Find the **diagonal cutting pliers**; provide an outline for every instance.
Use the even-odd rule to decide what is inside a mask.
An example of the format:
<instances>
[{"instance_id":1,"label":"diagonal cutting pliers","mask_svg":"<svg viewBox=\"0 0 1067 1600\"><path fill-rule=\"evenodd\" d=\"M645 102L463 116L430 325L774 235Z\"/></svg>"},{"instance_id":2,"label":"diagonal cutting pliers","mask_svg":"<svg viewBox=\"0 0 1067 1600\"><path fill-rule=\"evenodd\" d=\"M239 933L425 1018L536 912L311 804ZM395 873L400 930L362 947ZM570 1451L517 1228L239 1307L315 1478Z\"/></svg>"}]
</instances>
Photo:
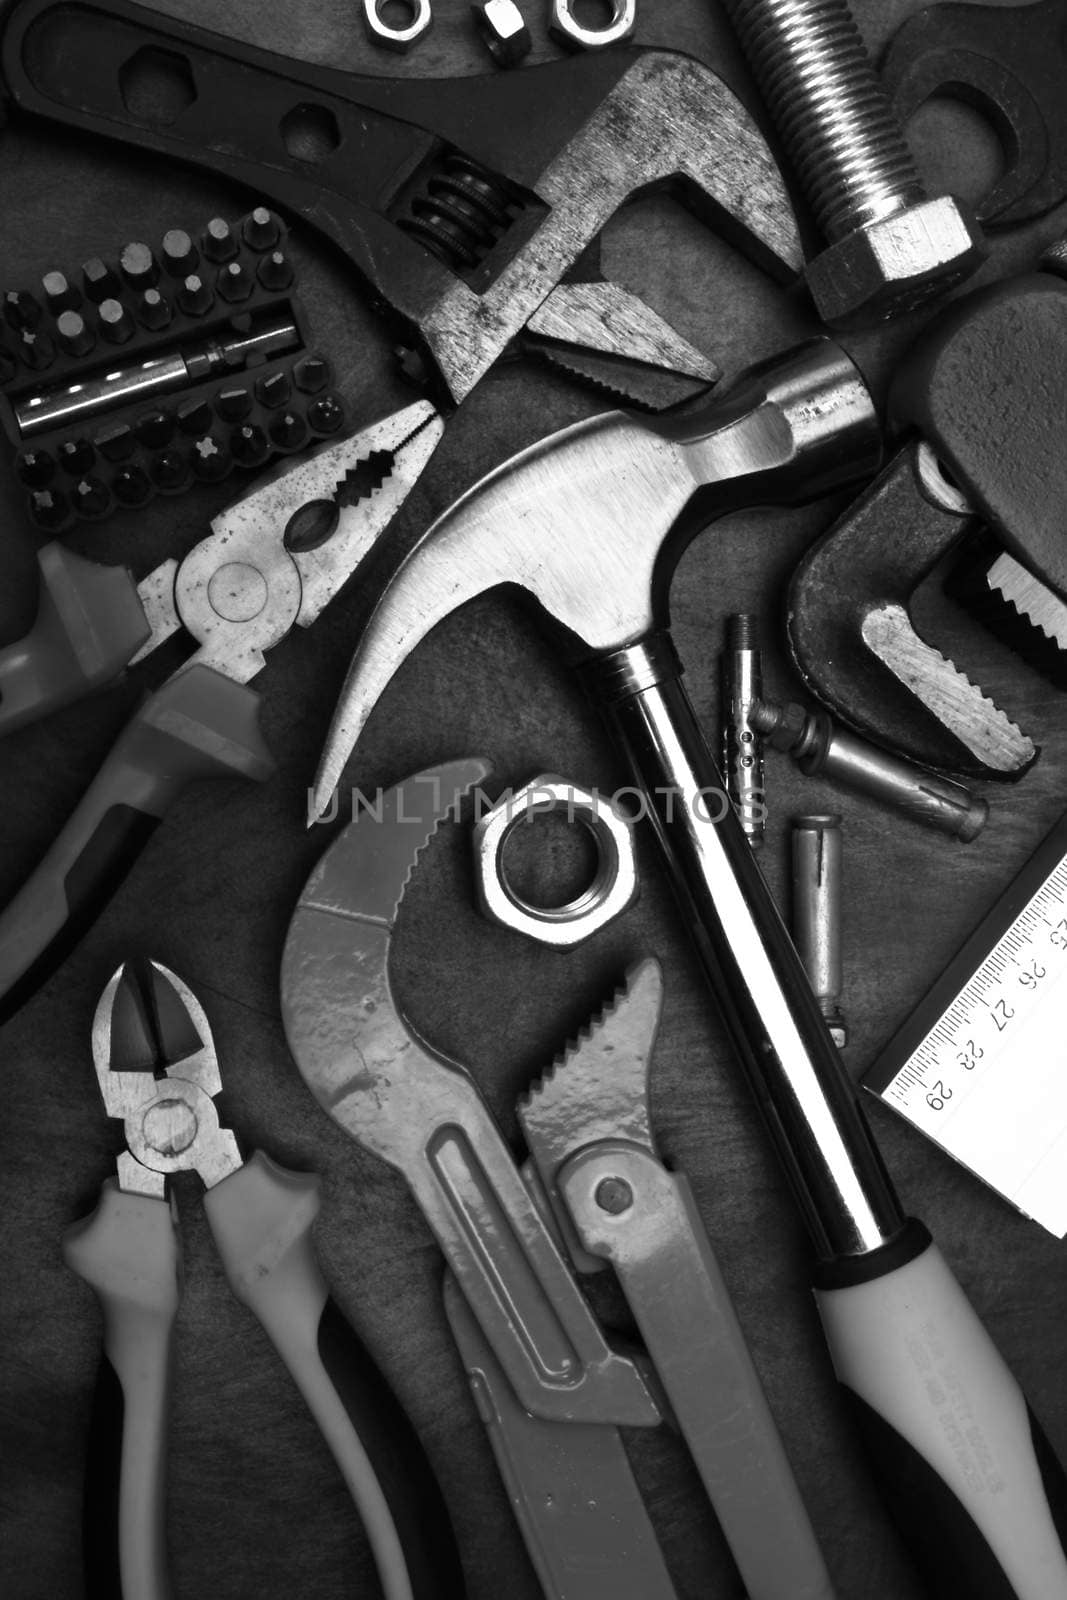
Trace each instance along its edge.
<instances>
[{"instance_id":1,"label":"diagonal cutting pliers","mask_svg":"<svg viewBox=\"0 0 1067 1600\"><path fill-rule=\"evenodd\" d=\"M167 1183L178 1172L196 1172L205 1184L204 1209L231 1290L258 1318L292 1376L335 1458L366 1529L385 1600L441 1600L462 1593L458 1557L440 1492L413 1428L367 1353L330 1298L311 1245L311 1229L319 1208L319 1178L284 1169L259 1150L245 1164L232 1130L221 1126L214 1100L223 1085L208 1019L188 987L158 962L143 968L124 964L106 985L93 1024L93 1057L106 1111L123 1122L127 1147L117 1160L117 1178L106 1180L96 1212L69 1230L62 1243L65 1262L97 1292L105 1318L104 1351L86 1482L85 1550L87 1592L132 1600L166 1600L169 1595L164 1528L164 1484L173 1328L181 1294L180 1237ZM98 1445L113 1435L116 1412L121 1433L117 1491Z\"/></svg>"},{"instance_id":2,"label":"diagonal cutting pliers","mask_svg":"<svg viewBox=\"0 0 1067 1600\"><path fill-rule=\"evenodd\" d=\"M242 776L264 781L275 769L258 727L259 696L246 686L265 665L265 654L296 626L308 627L346 583L417 481L441 437L443 423L428 401L419 401L305 459L288 463L214 518L211 532L181 559L164 562L138 584L124 569L97 567L52 548L41 571L52 579L36 627L26 639L0 653L0 731L76 698L100 679L85 667L90 656L105 677L147 656L179 632L191 637L197 649L145 702L125 729L57 839L0 918L0 1016L10 1016L49 974L95 918L174 799L188 783L202 777Z\"/></svg>"}]
</instances>

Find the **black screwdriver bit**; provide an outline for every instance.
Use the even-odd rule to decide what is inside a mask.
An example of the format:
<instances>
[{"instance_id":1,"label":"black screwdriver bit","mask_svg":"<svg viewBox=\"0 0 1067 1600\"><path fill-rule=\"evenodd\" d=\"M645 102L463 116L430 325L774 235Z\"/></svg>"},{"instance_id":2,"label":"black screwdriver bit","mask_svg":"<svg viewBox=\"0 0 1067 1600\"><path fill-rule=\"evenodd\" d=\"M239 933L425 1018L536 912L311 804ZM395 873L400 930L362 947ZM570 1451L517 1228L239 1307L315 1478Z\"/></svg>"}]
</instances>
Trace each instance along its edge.
<instances>
[{"instance_id":1,"label":"black screwdriver bit","mask_svg":"<svg viewBox=\"0 0 1067 1600\"><path fill-rule=\"evenodd\" d=\"M154 331L167 327L173 318L170 303L156 287L149 287L139 298L136 308L137 319L145 327Z\"/></svg>"},{"instance_id":2,"label":"black screwdriver bit","mask_svg":"<svg viewBox=\"0 0 1067 1600\"><path fill-rule=\"evenodd\" d=\"M120 255L120 268L125 279L132 287L143 290L155 284L159 275L159 268L153 253L147 244L134 240L124 246Z\"/></svg>"},{"instance_id":3,"label":"black screwdriver bit","mask_svg":"<svg viewBox=\"0 0 1067 1600\"><path fill-rule=\"evenodd\" d=\"M29 292L18 290L9 290L4 293L3 300L4 317L8 324L17 331L31 331L36 329L41 320L42 312L39 302Z\"/></svg>"},{"instance_id":4,"label":"black screwdriver bit","mask_svg":"<svg viewBox=\"0 0 1067 1600\"><path fill-rule=\"evenodd\" d=\"M209 433L198 439L193 449L191 457L193 471L196 477L207 482L219 481L227 475L232 465L232 456L226 444L213 434Z\"/></svg>"},{"instance_id":5,"label":"black screwdriver bit","mask_svg":"<svg viewBox=\"0 0 1067 1600\"><path fill-rule=\"evenodd\" d=\"M176 494L182 492L191 480L191 467L181 452L176 449L165 449L153 458L149 469L153 483L164 494Z\"/></svg>"},{"instance_id":6,"label":"black screwdriver bit","mask_svg":"<svg viewBox=\"0 0 1067 1600\"><path fill-rule=\"evenodd\" d=\"M327 394L313 401L308 408L307 416L309 424L318 434L332 434L338 431L344 423L345 415L343 407L336 396Z\"/></svg>"},{"instance_id":7,"label":"black screwdriver bit","mask_svg":"<svg viewBox=\"0 0 1067 1600\"><path fill-rule=\"evenodd\" d=\"M72 503L74 511L78 516L91 520L97 520L108 514L112 507L112 498L106 485L97 477L85 476L76 483L72 492Z\"/></svg>"},{"instance_id":8,"label":"black screwdriver bit","mask_svg":"<svg viewBox=\"0 0 1067 1600\"><path fill-rule=\"evenodd\" d=\"M19 453L16 459L16 472L19 479L26 486L32 488L43 488L51 482L55 474L55 462L49 451L29 449Z\"/></svg>"},{"instance_id":9,"label":"black screwdriver bit","mask_svg":"<svg viewBox=\"0 0 1067 1600\"><path fill-rule=\"evenodd\" d=\"M280 408L288 403L291 395L291 386L288 374L283 371L276 371L259 379L255 385L256 395L261 404L270 409Z\"/></svg>"},{"instance_id":10,"label":"black screwdriver bit","mask_svg":"<svg viewBox=\"0 0 1067 1600\"><path fill-rule=\"evenodd\" d=\"M191 316L203 316L213 305L213 292L207 283L197 274L190 274L184 280L178 292L178 301L182 311Z\"/></svg>"},{"instance_id":11,"label":"black screwdriver bit","mask_svg":"<svg viewBox=\"0 0 1067 1600\"><path fill-rule=\"evenodd\" d=\"M244 219L243 232L246 243L258 252L273 249L279 238L280 230L277 218L265 207L257 207Z\"/></svg>"},{"instance_id":12,"label":"black screwdriver bit","mask_svg":"<svg viewBox=\"0 0 1067 1600\"><path fill-rule=\"evenodd\" d=\"M136 441L132 430L127 424L117 424L97 434L95 438L95 445L100 454L110 461L117 462L128 459L133 453L136 447Z\"/></svg>"},{"instance_id":13,"label":"black screwdriver bit","mask_svg":"<svg viewBox=\"0 0 1067 1600\"><path fill-rule=\"evenodd\" d=\"M122 468L112 479L112 488L116 498L123 506L132 507L144 505L152 496L153 490L151 481L143 469L134 463Z\"/></svg>"},{"instance_id":14,"label":"black screwdriver bit","mask_svg":"<svg viewBox=\"0 0 1067 1600\"><path fill-rule=\"evenodd\" d=\"M24 364L32 370L41 371L51 364L55 356L55 346L47 332L24 329L20 334L17 347L19 356Z\"/></svg>"},{"instance_id":15,"label":"black screwdriver bit","mask_svg":"<svg viewBox=\"0 0 1067 1600\"><path fill-rule=\"evenodd\" d=\"M65 471L73 476L83 476L91 470L95 460L95 451L89 440L82 439L64 439L58 447L57 452L60 465Z\"/></svg>"},{"instance_id":16,"label":"black screwdriver bit","mask_svg":"<svg viewBox=\"0 0 1067 1600\"><path fill-rule=\"evenodd\" d=\"M311 355L298 362L293 370L293 376L296 386L302 393L317 394L327 387L332 377L330 366L326 359L318 355Z\"/></svg>"},{"instance_id":17,"label":"black screwdriver bit","mask_svg":"<svg viewBox=\"0 0 1067 1600\"><path fill-rule=\"evenodd\" d=\"M122 301L114 298L108 298L101 302L98 312L101 332L106 340L114 344L124 344L130 339L134 331L131 317Z\"/></svg>"},{"instance_id":18,"label":"black screwdriver bit","mask_svg":"<svg viewBox=\"0 0 1067 1600\"><path fill-rule=\"evenodd\" d=\"M217 286L220 296L230 303L239 303L248 299L252 291L253 281L244 267L239 261L233 261L223 267L217 276Z\"/></svg>"},{"instance_id":19,"label":"black screwdriver bit","mask_svg":"<svg viewBox=\"0 0 1067 1600\"><path fill-rule=\"evenodd\" d=\"M6 347L0 347L0 386L4 386L13 381L17 373L17 361L12 351Z\"/></svg>"},{"instance_id":20,"label":"black screwdriver bit","mask_svg":"<svg viewBox=\"0 0 1067 1600\"><path fill-rule=\"evenodd\" d=\"M120 284L117 276L109 266L100 258L93 258L83 264L82 271L83 286L87 298L97 304L120 293Z\"/></svg>"},{"instance_id":21,"label":"black screwdriver bit","mask_svg":"<svg viewBox=\"0 0 1067 1600\"><path fill-rule=\"evenodd\" d=\"M177 423L182 432L197 437L202 436L210 431L212 420L211 408L206 400L190 400L179 406L177 413Z\"/></svg>"},{"instance_id":22,"label":"black screwdriver bit","mask_svg":"<svg viewBox=\"0 0 1067 1600\"><path fill-rule=\"evenodd\" d=\"M175 423L172 415L163 409L145 413L134 422L134 431L139 442L148 449L160 449L170 443L174 433Z\"/></svg>"},{"instance_id":23,"label":"black screwdriver bit","mask_svg":"<svg viewBox=\"0 0 1067 1600\"><path fill-rule=\"evenodd\" d=\"M234 459L242 466L251 468L261 465L267 458L270 452L269 440L263 430L254 424L246 424L231 433L230 444Z\"/></svg>"},{"instance_id":24,"label":"black screwdriver bit","mask_svg":"<svg viewBox=\"0 0 1067 1600\"><path fill-rule=\"evenodd\" d=\"M80 313L72 308L59 313L56 324L58 343L67 354L78 357L88 354L94 347L96 342L94 333Z\"/></svg>"},{"instance_id":25,"label":"black screwdriver bit","mask_svg":"<svg viewBox=\"0 0 1067 1600\"><path fill-rule=\"evenodd\" d=\"M252 400L248 390L241 388L222 390L215 399L215 408L221 419L232 422L239 422L248 416L252 407Z\"/></svg>"},{"instance_id":26,"label":"black screwdriver bit","mask_svg":"<svg viewBox=\"0 0 1067 1600\"><path fill-rule=\"evenodd\" d=\"M42 278L42 287L46 302L53 315L58 315L64 311L77 309L81 302L81 295L78 290L61 271L49 271Z\"/></svg>"},{"instance_id":27,"label":"black screwdriver bit","mask_svg":"<svg viewBox=\"0 0 1067 1600\"><path fill-rule=\"evenodd\" d=\"M199 254L189 234L182 229L172 229L165 234L162 243L162 262L165 269L171 276L182 279L195 270L199 260Z\"/></svg>"},{"instance_id":28,"label":"black screwdriver bit","mask_svg":"<svg viewBox=\"0 0 1067 1600\"><path fill-rule=\"evenodd\" d=\"M281 250L275 250L261 260L257 270L257 275L262 286L273 293L289 288L293 280L293 269L288 259Z\"/></svg>"},{"instance_id":29,"label":"black screwdriver bit","mask_svg":"<svg viewBox=\"0 0 1067 1600\"><path fill-rule=\"evenodd\" d=\"M287 451L295 450L305 443L308 436L308 427L302 415L292 410L286 410L271 423L269 431L271 440L277 448Z\"/></svg>"},{"instance_id":30,"label":"black screwdriver bit","mask_svg":"<svg viewBox=\"0 0 1067 1600\"><path fill-rule=\"evenodd\" d=\"M30 511L33 521L45 531L54 532L65 526L71 518L70 506L65 496L56 490L46 488L33 491L30 497Z\"/></svg>"},{"instance_id":31,"label":"black screwdriver bit","mask_svg":"<svg viewBox=\"0 0 1067 1600\"><path fill-rule=\"evenodd\" d=\"M202 249L207 258L216 263L222 263L230 260L237 254L237 244L229 224L223 218L213 218L207 225L202 238Z\"/></svg>"}]
</instances>

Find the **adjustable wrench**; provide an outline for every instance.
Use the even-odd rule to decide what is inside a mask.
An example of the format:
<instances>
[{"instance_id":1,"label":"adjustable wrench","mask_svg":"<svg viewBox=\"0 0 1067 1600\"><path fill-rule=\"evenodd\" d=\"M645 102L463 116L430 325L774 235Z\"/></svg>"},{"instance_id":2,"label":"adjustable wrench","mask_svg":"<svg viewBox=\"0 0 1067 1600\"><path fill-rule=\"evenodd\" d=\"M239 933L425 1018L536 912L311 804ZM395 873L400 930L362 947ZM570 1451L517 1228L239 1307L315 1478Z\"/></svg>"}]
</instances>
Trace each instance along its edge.
<instances>
[{"instance_id":1,"label":"adjustable wrench","mask_svg":"<svg viewBox=\"0 0 1067 1600\"><path fill-rule=\"evenodd\" d=\"M675 185L692 207L765 270L788 280L802 264L798 234L781 175L756 124L718 77L698 61L670 51L622 50L584 56L521 73L434 82L370 78L291 61L121 0L91 0L73 7L58 0L18 0L0 22L0 56L10 102L25 112L190 162L245 184L326 235L346 256L403 342L418 349L417 365L444 409L457 405L514 340L535 338L569 365L570 351L628 357L708 382L718 371L638 299L614 285L581 280L580 259L621 204L654 186ZM158 105L149 92L154 71L164 79ZM150 75L143 97L135 92L140 73Z\"/></svg>"},{"instance_id":2,"label":"adjustable wrench","mask_svg":"<svg viewBox=\"0 0 1067 1600\"><path fill-rule=\"evenodd\" d=\"M886 1498L937 1593L1001 1592L1021 1600L1043 1600L1067 1588L1067 1558L1049 1506L1067 1491L1062 1470L1032 1426L1024 1398L922 1224L905 1218L810 986L732 807L718 818L702 797L723 792L722 780L680 681L681 668L667 632L669 577L674 563L702 521L740 505L812 497L874 468L881 442L872 403L858 372L836 345L821 341L755 369L698 417L649 423L618 413L589 419L533 446L481 481L438 519L393 574L357 649L319 775L315 803L324 806L373 708L401 664L437 622L480 593L507 583L523 589L562 627L640 787L687 923L786 1169L818 1256L817 1300L838 1373L868 1444ZM942 1537L926 1536L932 1517Z\"/></svg>"}]
</instances>

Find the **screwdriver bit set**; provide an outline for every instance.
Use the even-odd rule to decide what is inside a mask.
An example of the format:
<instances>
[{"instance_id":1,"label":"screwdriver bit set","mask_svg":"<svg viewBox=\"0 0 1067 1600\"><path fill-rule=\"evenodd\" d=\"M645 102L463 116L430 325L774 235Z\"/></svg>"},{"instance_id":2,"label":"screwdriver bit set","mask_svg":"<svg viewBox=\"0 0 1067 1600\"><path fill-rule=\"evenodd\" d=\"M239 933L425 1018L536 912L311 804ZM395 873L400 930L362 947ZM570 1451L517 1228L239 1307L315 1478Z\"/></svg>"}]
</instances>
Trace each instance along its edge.
<instances>
[{"instance_id":1,"label":"screwdriver bit set","mask_svg":"<svg viewBox=\"0 0 1067 1600\"><path fill-rule=\"evenodd\" d=\"M149 502L156 494L177 495L199 482L220 482L236 467L251 469L341 431L346 417L327 360L308 351L306 319L296 295L286 227L274 211L259 205L234 223L213 217L197 236L179 227L167 230L157 251L138 241L125 244L114 259L88 258L77 271L47 270L37 293L10 289L3 294L0 345L0 420L17 453L16 466L34 525L49 536Z\"/></svg>"}]
</instances>

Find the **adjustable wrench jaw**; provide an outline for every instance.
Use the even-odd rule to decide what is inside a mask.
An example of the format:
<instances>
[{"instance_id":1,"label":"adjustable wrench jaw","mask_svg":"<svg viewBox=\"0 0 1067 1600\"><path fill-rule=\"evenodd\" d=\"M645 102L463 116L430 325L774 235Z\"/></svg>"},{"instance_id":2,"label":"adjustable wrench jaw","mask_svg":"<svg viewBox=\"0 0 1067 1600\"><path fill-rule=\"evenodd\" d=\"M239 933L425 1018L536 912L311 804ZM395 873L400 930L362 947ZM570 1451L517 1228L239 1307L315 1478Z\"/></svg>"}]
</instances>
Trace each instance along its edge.
<instances>
[{"instance_id":1,"label":"adjustable wrench jaw","mask_svg":"<svg viewBox=\"0 0 1067 1600\"><path fill-rule=\"evenodd\" d=\"M821 339L751 371L731 393L681 417L647 419L614 412L575 425L539 442L487 476L439 518L401 564L370 619L346 679L316 779L313 803L318 815L326 809L345 763L375 705L403 661L434 626L465 602L499 585L522 588L569 637L576 658L610 654L667 625L667 593L675 564L704 521L744 505L812 497L877 466L881 439L870 397L857 369L836 345Z\"/></svg>"},{"instance_id":2,"label":"adjustable wrench jaw","mask_svg":"<svg viewBox=\"0 0 1067 1600\"><path fill-rule=\"evenodd\" d=\"M110 979L97 1006L91 1034L94 1066L107 1115L123 1121L128 1150L119 1157L117 1167L121 1190L165 1199L167 1177L181 1171L196 1171L209 1189L244 1165L233 1133L220 1125L214 1098L223 1089L217 1056L208 1020L192 991L169 970L153 960L145 973L125 962Z\"/></svg>"}]
</instances>

